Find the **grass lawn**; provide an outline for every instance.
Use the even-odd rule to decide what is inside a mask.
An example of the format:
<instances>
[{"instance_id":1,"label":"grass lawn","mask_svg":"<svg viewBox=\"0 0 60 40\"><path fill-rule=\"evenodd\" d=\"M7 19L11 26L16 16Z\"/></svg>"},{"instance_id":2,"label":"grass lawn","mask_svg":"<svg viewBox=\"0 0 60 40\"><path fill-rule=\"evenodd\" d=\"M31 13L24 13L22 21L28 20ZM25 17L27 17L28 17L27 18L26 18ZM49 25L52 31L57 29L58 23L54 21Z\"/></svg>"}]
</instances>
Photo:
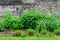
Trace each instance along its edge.
<instances>
[{"instance_id":1,"label":"grass lawn","mask_svg":"<svg viewBox=\"0 0 60 40\"><path fill-rule=\"evenodd\" d=\"M0 37L0 40L60 40L60 37Z\"/></svg>"}]
</instances>

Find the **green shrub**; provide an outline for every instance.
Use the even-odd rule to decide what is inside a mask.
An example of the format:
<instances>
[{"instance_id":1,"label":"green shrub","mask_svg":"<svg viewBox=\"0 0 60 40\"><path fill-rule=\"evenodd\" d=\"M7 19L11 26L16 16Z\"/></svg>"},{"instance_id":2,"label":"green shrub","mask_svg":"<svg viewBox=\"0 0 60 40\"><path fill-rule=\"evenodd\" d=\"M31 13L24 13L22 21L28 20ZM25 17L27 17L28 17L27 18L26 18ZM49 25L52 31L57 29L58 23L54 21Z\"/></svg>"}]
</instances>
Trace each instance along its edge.
<instances>
[{"instance_id":1,"label":"green shrub","mask_svg":"<svg viewBox=\"0 0 60 40\"><path fill-rule=\"evenodd\" d=\"M22 29L23 26L20 22L20 17L16 17L12 16L10 12L6 12L4 16L4 17L3 21L4 19L3 25L5 28L6 29L14 29L12 30L18 29Z\"/></svg>"},{"instance_id":2,"label":"green shrub","mask_svg":"<svg viewBox=\"0 0 60 40\"><path fill-rule=\"evenodd\" d=\"M10 13L11 12L6 12L3 19L4 20L3 25L6 29L9 29L11 23L11 19L12 17Z\"/></svg>"},{"instance_id":3,"label":"green shrub","mask_svg":"<svg viewBox=\"0 0 60 40\"><path fill-rule=\"evenodd\" d=\"M38 31L45 30L45 29L52 32L53 31L58 28L58 24L59 24L57 21L57 19L59 19L56 14L54 14L52 13L49 17L48 15L41 12L34 11L30 11L28 12L23 14L21 18L21 22L22 24L24 29L29 29L29 28L33 29L37 29Z\"/></svg>"},{"instance_id":4,"label":"green shrub","mask_svg":"<svg viewBox=\"0 0 60 40\"><path fill-rule=\"evenodd\" d=\"M32 29L28 29L27 31L29 36L34 36L35 35L35 31Z\"/></svg>"},{"instance_id":5,"label":"green shrub","mask_svg":"<svg viewBox=\"0 0 60 40\"><path fill-rule=\"evenodd\" d=\"M48 15L41 12L34 11L30 11L25 13L21 16L21 19L19 16L17 17L12 16L10 12L6 12L4 16L4 18L5 19L1 20L0 25L0 30L11 29L15 30L19 29L17 30L22 29L31 29L29 28L33 29L37 29L38 31L45 30L51 31L51 32L58 28L60 25L60 19L56 16L58 15L52 14L50 15L52 16L48 16Z\"/></svg>"},{"instance_id":6,"label":"green shrub","mask_svg":"<svg viewBox=\"0 0 60 40\"><path fill-rule=\"evenodd\" d=\"M24 29L33 28L31 29L36 29L37 23L37 21L43 16L40 16L40 13L35 11L30 11L26 13L24 13L21 17L21 22L24 27Z\"/></svg>"},{"instance_id":7,"label":"green shrub","mask_svg":"<svg viewBox=\"0 0 60 40\"><path fill-rule=\"evenodd\" d=\"M10 25L11 29L18 30L23 28L23 26L20 21L20 18L18 17L13 17L12 21L11 19L11 24Z\"/></svg>"},{"instance_id":8,"label":"green shrub","mask_svg":"<svg viewBox=\"0 0 60 40\"><path fill-rule=\"evenodd\" d=\"M50 16L48 16L44 19L43 17L43 19L38 21L37 29L38 31L45 30L45 29L51 32L58 28L57 24L58 26L57 18L53 16L54 17Z\"/></svg>"}]
</instances>

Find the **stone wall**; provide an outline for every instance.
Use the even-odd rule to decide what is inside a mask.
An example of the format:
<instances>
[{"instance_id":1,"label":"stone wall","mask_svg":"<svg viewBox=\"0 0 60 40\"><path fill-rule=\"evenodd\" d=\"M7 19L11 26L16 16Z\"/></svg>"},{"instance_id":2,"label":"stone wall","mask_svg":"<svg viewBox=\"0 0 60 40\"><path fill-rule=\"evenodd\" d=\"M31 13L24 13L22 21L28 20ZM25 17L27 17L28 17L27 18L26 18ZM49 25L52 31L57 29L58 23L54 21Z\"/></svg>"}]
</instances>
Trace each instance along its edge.
<instances>
[{"instance_id":1,"label":"stone wall","mask_svg":"<svg viewBox=\"0 0 60 40\"><path fill-rule=\"evenodd\" d=\"M57 2L53 1L48 1L46 0L45 2L41 0L22 0L24 1L22 2L27 4L19 5L0 5L0 17L2 17L6 11L10 11L11 12L13 16L22 16L20 15L24 13L22 12L28 12L26 11L32 10L41 11L48 14L49 16L51 12L57 12L55 13L60 14L60 1L58 0ZM59 2L58 3L58 1L59 1Z\"/></svg>"}]
</instances>

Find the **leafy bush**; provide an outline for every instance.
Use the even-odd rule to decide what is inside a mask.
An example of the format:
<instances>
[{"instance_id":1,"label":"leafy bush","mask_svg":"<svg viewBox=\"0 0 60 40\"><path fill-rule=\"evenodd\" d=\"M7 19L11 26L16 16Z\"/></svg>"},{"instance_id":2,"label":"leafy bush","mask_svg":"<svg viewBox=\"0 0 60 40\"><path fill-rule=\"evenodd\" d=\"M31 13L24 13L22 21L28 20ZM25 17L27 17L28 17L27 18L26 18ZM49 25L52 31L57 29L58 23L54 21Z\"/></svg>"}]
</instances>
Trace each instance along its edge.
<instances>
[{"instance_id":1,"label":"leafy bush","mask_svg":"<svg viewBox=\"0 0 60 40\"><path fill-rule=\"evenodd\" d=\"M56 16L58 15L52 14L50 15L52 16L48 16L48 15L41 12L34 11L30 11L25 13L21 16L21 19L19 16L17 17L12 16L10 12L6 12L4 16L4 18L5 19L1 20L0 25L0 30L11 29L12 31L12 29L14 30L19 29L17 30L22 29L37 29L38 31L47 30L52 32L53 31L59 27L60 27L60 19Z\"/></svg>"},{"instance_id":2,"label":"leafy bush","mask_svg":"<svg viewBox=\"0 0 60 40\"><path fill-rule=\"evenodd\" d=\"M32 29L28 29L27 31L29 36L33 36L35 33L36 32Z\"/></svg>"},{"instance_id":3,"label":"leafy bush","mask_svg":"<svg viewBox=\"0 0 60 40\"><path fill-rule=\"evenodd\" d=\"M24 27L24 29L26 29L30 28L35 29L37 25L37 22L39 19L41 17L39 12L34 11L30 11L28 12L23 14L21 18L21 22Z\"/></svg>"},{"instance_id":4,"label":"leafy bush","mask_svg":"<svg viewBox=\"0 0 60 40\"><path fill-rule=\"evenodd\" d=\"M10 23L11 29L17 30L18 28L18 30L23 28L23 26L20 21L20 18L18 17L13 17L12 21L11 19L11 25Z\"/></svg>"},{"instance_id":5,"label":"leafy bush","mask_svg":"<svg viewBox=\"0 0 60 40\"><path fill-rule=\"evenodd\" d=\"M36 27L38 31L45 30L45 29L52 32L53 31L58 28L58 24L59 24L57 21L57 19L59 19L56 14L54 14L52 13L49 17L48 15L41 12L31 11L28 12L23 14L21 18L21 22L24 28L24 29L33 28L31 29L36 29Z\"/></svg>"},{"instance_id":6,"label":"leafy bush","mask_svg":"<svg viewBox=\"0 0 60 40\"><path fill-rule=\"evenodd\" d=\"M20 22L20 17L16 17L12 16L10 12L6 12L4 16L4 17L3 21L4 19L3 25L5 28L6 29L22 29L23 26Z\"/></svg>"},{"instance_id":7,"label":"leafy bush","mask_svg":"<svg viewBox=\"0 0 60 40\"><path fill-rule=\"evenodd\" d=\"M39 31L43 30L47 30L51 32L58 28L57 24L58 25L57 19L54 15L53 17L51 16L46 16L48 17L44 18L43 19L38 21L37 30Z\"/></svg>"},{"instance_id":8,"label":"leafy bush","mask_svg":"<svg viewBox=\"0 0 60 40\"><path fill-rule=\"evenodd\" d=\"M6 28L4 29L9 29L11 23L11 19L12 17L10 13L11 12L6 12L3 19L4 21L3 22L3 26Z\"/></svg>"}]
</instances>

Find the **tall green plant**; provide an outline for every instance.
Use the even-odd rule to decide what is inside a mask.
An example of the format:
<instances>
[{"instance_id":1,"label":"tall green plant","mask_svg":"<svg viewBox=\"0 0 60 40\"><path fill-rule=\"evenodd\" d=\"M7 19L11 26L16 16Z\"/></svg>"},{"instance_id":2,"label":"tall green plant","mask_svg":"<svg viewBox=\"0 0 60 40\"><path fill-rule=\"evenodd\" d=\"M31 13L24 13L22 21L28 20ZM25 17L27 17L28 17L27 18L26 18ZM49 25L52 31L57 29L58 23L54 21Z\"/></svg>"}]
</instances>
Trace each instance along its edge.
<instances>
[{"instance_id":1,"label":"tall green plant","mask_svg":"<svg viewBox=\"0 0 60 40\"><path fill-rule=\"evenodd\" d=\"M24 13L21 18L21 22L24 27L24 29L26 29L30 28L35 29L37 25L37 21L41 18L40 13L35 11L31 11Z\"/></svg>"},{"instance_id":2,"label":"tall green plant","mask_svg":"<svg viewBox=\"0 0 60 40\"><path fill-rule=\"evenodd\" d=\"M46 16L48 17L44 18L43 19L38 21L37 31L38 29L38 31L45 30L51 31L51 32L58 28L58 26L57 22L58 24L57 19L58 19L57 16L53 15L54 16L50 15L52 16Z\"/></svg>"},{"instance_id":3,"label":"tall green plant","mask_svg":"<svg viewBox=\"0 0 60 40\"><path fill-rule=\"evenodd\" d=\"M7 29L14 29L12 30L17 29L22 29L22 24L20 22L20 17L16 17L12 16L10 12L6 12L4 16L4 27Z\"/></svg>"}]
</instances>

